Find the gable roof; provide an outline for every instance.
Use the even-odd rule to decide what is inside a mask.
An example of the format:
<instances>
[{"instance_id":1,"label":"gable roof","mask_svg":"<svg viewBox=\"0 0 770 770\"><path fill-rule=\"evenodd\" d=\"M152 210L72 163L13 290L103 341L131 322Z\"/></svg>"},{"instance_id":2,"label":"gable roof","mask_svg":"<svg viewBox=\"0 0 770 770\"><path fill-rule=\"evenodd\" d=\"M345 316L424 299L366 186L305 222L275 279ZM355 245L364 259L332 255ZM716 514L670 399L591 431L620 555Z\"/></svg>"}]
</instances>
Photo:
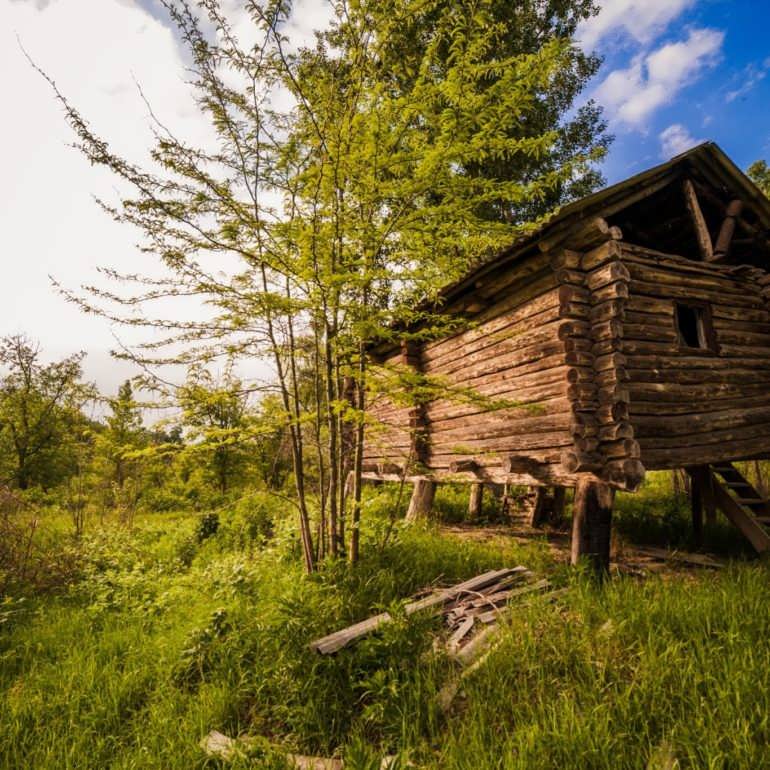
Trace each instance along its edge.
<instances>
[{"instance_id":1,"label":"gable roof","mask_svg":"<svg viewBox=\"0 0 770 770\"><path fill-rule=\"evenodd\" d=\"M546 239L558 241L560 234L565 236L579 224L592 218L613 216L647 196L655 193L685 174L695 176L724 198L725 205L731 199L740 198L756 218L759 228L765 236L770 232L770 201L761 191L729 158L715 142L705 142L666 162L562 207L540 228L517 240L507 249L481 262L462 278L440 290L440 297L445 302L457 297L490 271L510 264Z\"/></svg>"}]
</instances>

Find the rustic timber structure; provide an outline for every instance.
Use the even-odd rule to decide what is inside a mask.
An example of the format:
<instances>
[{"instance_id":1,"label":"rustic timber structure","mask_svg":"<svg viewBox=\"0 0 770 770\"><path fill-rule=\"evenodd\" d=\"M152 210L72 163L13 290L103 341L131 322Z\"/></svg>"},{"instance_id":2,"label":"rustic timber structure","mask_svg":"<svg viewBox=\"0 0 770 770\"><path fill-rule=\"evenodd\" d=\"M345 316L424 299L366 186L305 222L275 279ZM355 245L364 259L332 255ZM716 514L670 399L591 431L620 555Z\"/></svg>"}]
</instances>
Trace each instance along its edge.
<instances>
[{"instance_id":1,"label":"rustic timber structure","mask_svg":"<svg viewBox=\"0 0 770 770\"><path fill-rule=\"evenodd\" d=\"M693 478L695 520L719 506L761 552L770 549L770 538L762 527L770 509L730 462L770 455L770 202L713 143L708 143L628 180L565 207L544 226L442 291L443 311L469 319L466 329L438 340L377 348L372 352L387 365L408 367L458 388L471 388L490 404L448 396L403 409L384 396L372 397L364 465L365 478L414 482L411 513L429 510L437 481L465 481L472 484L471 514L480 507L481 484L506 483L555 488L563 500L563 487L576 487L573 521L573 560L588 554L600 568L608 564L611 511L615 490L636 491L648 469L687 468Z\"/></svg>"}]
</instances>

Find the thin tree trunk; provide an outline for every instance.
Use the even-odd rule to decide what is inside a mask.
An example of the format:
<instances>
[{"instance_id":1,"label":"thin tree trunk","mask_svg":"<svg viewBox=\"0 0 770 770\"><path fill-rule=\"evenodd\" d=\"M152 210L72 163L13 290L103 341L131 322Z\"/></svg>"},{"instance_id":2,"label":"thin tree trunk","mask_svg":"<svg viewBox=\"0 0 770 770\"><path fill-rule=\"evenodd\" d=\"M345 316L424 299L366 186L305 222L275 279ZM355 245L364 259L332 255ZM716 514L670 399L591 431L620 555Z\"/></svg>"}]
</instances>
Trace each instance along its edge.
<instances>
[{"instance_id":1,"label":"thin tree trunk","mask_svg":"<svg viewBox=\"0 0 770 770\"><path fill-rule=\"evenodd\" d=\"M267 319L267 329L276 368L283 406L290 419L289 428L291 443L292 460L299 513L300 532L306 569L308 573L313 572L315 568L314 551L305 489L304 460L301 433L301 425L297 416L297 410L299 406L296 401L292 405L292 398L287 383L286 373L281 356L281 352L275 334L272 316L268 314ZM267 293L269 289L264 263L261 267L263 290Z\"/></svg>"},{"instance_id":2,"label":"thin tree trunk","mask_svg":"<svg viewBox=\"0 0 770 770\"><path fill-rule=\"evenodd\" d=\"M325 359L326 395L326 417L329 434L328 440L329 462L329 480L328 493L329 511L330 549L332 557L337 557L339 553L338 508L338 495L339 477L337 420L334 411L334 406L336 399L334 375L333 347L331 338L332 330L327 326L325 333L325 346L324 351Z\"/></svg>"},{"instance_id":3,"label":"thin tree trunk","mask_svg":"<svg viewBox=\"0 0 770 770\"><path fill-rule=\"evenodd\" d=\"M362 497L362 478L365 432L364 416L365 406L366 381L365 352L362 344L359 348L359 366L355 394L356 417L355 448L353 471L353 494L354 500L351 520L350 547L349 556L351 563L356 563L359 559L361 501Z\"/></svg>"},{"instance_id":4,"label":"thin tree trunk","mask_svg":"<svg viewBox=\"0 0 770 770\"><path fill-rule=\"evenodd\" d=\"M326 462L323 451L321 434L323 391L322 387L320 342L318 332L320 324L316 321L313 325L314 339L314 378L315 404L315 422L314 426L318 467L319 465L319 493L320 503L319 540L318 547L319 559L325 558L328 548L327 515L327 501Z\"/></svg>"}]
</instances>

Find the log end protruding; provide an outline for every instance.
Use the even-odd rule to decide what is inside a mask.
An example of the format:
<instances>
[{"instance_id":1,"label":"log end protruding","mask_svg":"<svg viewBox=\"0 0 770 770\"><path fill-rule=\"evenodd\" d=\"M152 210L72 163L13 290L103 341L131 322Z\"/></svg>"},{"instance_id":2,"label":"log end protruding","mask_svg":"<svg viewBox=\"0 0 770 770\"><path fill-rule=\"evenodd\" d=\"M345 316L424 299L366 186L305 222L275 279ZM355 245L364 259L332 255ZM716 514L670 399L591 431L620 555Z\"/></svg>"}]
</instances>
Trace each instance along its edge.
<instances>
[{"instance_id":1,"label":"log end protruding","mask_svg":"<svg viewBox=\"0 0 770 770\"><path fill-rule=\"evenodd\" d=\"M612 226L602 217L594 217L586 220L581 226L555 231L552 235L544 237L538 242L538 246L543 253L550 252L561 245L566 245L573 249L584 251L591 249L608 241L622 240L623 236L622 230L616 226Z\"/></svg>"},{"instance_id":2,"label":"log end protruding","mask_svg":"<svg viewBox=\"0 0 770 770\"><path fill-rule=\"evenodd\" d=\"M631 492L637 491L645 478L646 470L640 459L627 458L626 459L612 460L605 464L602 471L602 478L608 483L615 487Z\"/></svg>"},{"instance_id":3,"label":"log end protruding","mask_svg":"<svg viewBox=\"0 0 770 770\"><path fill-rule=\"evenodd\" d=\"M600 471L603 465L602 458L597 452L583 452L576 449L562 451L561 460L561 464L567 474L580 473L596 473Z\"/></svg>"},{"instance_id":4,"label":"log end protruding","mask_svg":"<svg viewBox=\"0 0 770 770\"><path fill-rule=\"evenodd\" d=\"M404 467L398 464L390 462L381 462L376 464L376 471L380 476L391 475L403 475Z\"/></svg>"},{"instance_id":5,"label":"log end protruding","mask_svg":"<svg viewBox=\"0 0 770 770\"><path fill-rule=\"evenodd\" d=\"M450 473L479 473L480 467L477 461L472 459L464 459L450 462L449 469Z\"/></svg>"}]
</instances>

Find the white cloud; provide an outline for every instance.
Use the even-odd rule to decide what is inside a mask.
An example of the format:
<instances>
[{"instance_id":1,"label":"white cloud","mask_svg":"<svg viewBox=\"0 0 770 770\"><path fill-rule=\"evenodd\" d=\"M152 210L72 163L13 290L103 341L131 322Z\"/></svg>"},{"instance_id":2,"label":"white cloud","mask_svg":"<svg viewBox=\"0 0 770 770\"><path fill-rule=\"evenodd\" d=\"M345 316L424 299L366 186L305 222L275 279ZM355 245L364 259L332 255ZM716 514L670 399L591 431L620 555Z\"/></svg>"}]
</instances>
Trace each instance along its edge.
<instances>
[{"instance_id":1,"label":"white cloud","mask_svg":"<svg viewBox=\"0 0 770 770\"><path fill-rule=\"evenodd\" d=\"M705 140L694 138L686 127L679 122L670 126L660 133L659 137L661 144L661 157L666 160L682 153L703 142Z\"/></svg>"},{"instance_id":2,"label":"white cloud","mask_svg":"<svg viewBox=\"0 0 770 770\"><path fill-rule=\"evenodd\" d=\"M739 75L740 79L744 82L737 88L728 92L725 98L726 102L730 103L748 93L765 78L770 70L770 57L759 64L753 63L748 65Z\"/></svg>"},{"instance_id":3,"label":"white cloud","mask_svg":"<svg viewBox=\"0 0 770 770\"><path fill-rule=\"evenodd\" d=\"M671 102L683 88L692 83L707 68L714 65L718 58L724 38L724 32L711 29L691 29L686 40L666 44L648 54L640 54L635 57L628 68L615 70L608 75L595 92L596 101L605 106L616 121L635 127L641 127L655 110Z\"/></svg>"},{"instance_id":4,"label":"white cloud","mask_svg":"<svg viewBox=\"0 0 770 770\"><path fill-rule=\"evenodd\" d=\"M579 25L577 37L584 47L592 49L604 38L615 32L623 32L641 43L649 43L686 9L696 4L697 0L603 0L599 14Z\"/></svg>"},{"instance_id":5,"label":"white cloud","mask_svg":"<svg viewBox=\"0 0 770 770\"><path fill-rule=\"evenodd\" d=\"M106 351L117 346L112 331L131 344L147 335L120 328L114 331L104 319L81 313L52 289L49 274L69 288L100 281L95 267L106 264L124 272L157 272L155 260L134 246L141 234L114 222L95 205L93 195L113 202L126 190L107 170L91 167L82 155L69 146L75 139L48 84L30 66L16 41L17 34L25 48L117 153L135 162L146 163L153 140L146 107L135 85L138 81L159 118L185 140L205 147L214 135L194 102L178 40L166 22L130 0L26 0L0 0L0 85L8 108L0 125L0 141L3 147L3 184L0 188L0 230L2 234L3 280L0 284L0 336L24 331L40 341L45 354L54 358L83 348L89 352L85 372L105 389L111 390L135 368L108 360ZM158 315L178 313L181 309L173 302L155 309Z\"/></svg>"},{"instance_id":6,"label":"white cloud","mask_svg":"<svg viewBox=\"0 0 770 770\"><path fill-rule=\"evenodd\" d=\"M106 390L114 390L122 379L136 371L129 365L110 361L106 351L117 346L112 331L131 344L147 335L120 328L114 331L104 319L82 313L52 290L49 274L71 289L85 283L100 283L95 268L105 264L125 272L153 272L157 262L134 246L141 234L113 222L93 201L93 195L114 202L125 190L107 170L91 167L80 153L68 146L74 139L50 88L26 60L16 40L17 35L29 53L117 153L139 164L146 162L153 140L146 107L135 85L138 81L159 119L190 143L205 146L214 138L209 125L201 116L187 82L186 59L178 38L159 0L0 0L0 84L7 109L0 126L0 141L3 147L3 184L0 188L3 276L0 286L0 336L23 331L40 341L47 356L53 357L87 349L86 374ZM330 3L323 0L299 0L289 30L312 44L312 30L328 24ZM255 28L242 9L242 0L225 0L224 6L243 45L254 42ZM180 313L180 306L172 301L152 308L160 316ZM265 368L254 362L244 376L265 376Z\"/></svg>"}]
</instances>

